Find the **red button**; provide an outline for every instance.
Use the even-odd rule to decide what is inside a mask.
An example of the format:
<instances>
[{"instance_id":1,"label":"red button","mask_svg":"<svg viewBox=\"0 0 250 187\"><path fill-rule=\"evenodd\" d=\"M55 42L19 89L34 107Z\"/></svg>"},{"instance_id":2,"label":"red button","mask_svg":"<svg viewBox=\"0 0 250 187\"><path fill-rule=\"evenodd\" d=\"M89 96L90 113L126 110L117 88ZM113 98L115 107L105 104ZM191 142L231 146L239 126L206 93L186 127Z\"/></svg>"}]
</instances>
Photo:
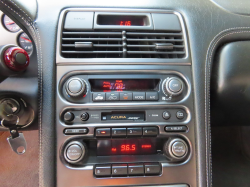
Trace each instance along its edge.
<instances>
[{"instance_id":1,"label":"red button","mask_svg":"<svg viewBox=\"0 0 250 187\"><path fill-rule=\"evenodd\" d=\"M6 66L10 69L14 71L21 71L25 70L28 66L30 61L28 53L23 49L18 47L11 47L6 50L5 49L4 56L4 62Z\"/></svg>"}]
</instances>

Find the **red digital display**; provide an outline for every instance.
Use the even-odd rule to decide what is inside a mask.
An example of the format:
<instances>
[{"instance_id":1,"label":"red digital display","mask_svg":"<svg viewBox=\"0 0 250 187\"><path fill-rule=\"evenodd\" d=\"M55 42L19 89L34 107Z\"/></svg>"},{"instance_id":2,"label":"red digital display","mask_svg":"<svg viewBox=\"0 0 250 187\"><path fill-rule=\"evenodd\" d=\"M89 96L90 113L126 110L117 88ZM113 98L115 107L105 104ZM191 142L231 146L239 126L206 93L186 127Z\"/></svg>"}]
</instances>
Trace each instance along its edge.
<instances>
[{"instance_id":1,"label":"red digital display","mask_svg":"<svg viewBox=\"0 0 250 187\"><path fill-rule=\"evenodd\" d=\"M153 139L115 139L111 140L98 140L97 151L97 152L99 156L116 155L127 155L154 154L156 153L156 147L155 140Z\"/></svg>"},{"instance_id":2,"label":"red digital display","mask_svg":"<svg viewBox=\"0 0 250 187\"><path fill-rule=\"evenodd\" d=\"M131 26L131 21L120 21L120 26Z\"/></svg>"},{"instance_id":3,"label":"red digital display","mask_svg":"<svg viewBox=\"0 0 250 187\"><path fill-rule=\"evenodd\" d=\"M136 145L135 144L129 145L131 144L124 144L122 145L121 146L121 152L128 151L126 152L132 151L136 151Z\"/></svg>"},{"instance_id":4,"label":"red digital display","mask_svg":"<svg viewBox=\"0 0 250 187\"><path fill-rule=\"evenodd\" d=\"M147 16L130 16L124 15L126 16L120 15L98 15L97 22L98 25L106 25L123 26L145 26L149 25L149 21Z\"/></svg>"},{"instance_id":5,"label":"red digital display","mask_svg":"<svg viewBox=\"0 0 250 187\"><path fill-rule=\"evenodd\" d=\"M106 80L100 79L89 79L89 83L90 81L92 91L96 92L100 92L100 91L104 92L117 91L143 91L158 90L158 86L160 81L159 79L104 79Z\"/></svg>"}]
</instances>

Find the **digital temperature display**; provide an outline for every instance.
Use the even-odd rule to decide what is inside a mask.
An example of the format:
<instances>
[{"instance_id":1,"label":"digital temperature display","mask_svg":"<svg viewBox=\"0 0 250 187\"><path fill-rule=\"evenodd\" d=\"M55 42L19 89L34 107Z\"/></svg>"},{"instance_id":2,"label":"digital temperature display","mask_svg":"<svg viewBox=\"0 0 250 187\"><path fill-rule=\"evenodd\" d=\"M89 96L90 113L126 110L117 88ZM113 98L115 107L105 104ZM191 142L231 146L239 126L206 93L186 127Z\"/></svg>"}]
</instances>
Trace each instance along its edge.
<instances>
[{"instance_id":1,"label":"digital temperature display","mask_svg":"<svg viewBox=\"0 0 250 187\"><path fill-rule=\"evenodd\" d=\"M99 156L118 155L140 155L155 154L156 152L156 143L154 139L114 139L112 140L98 140L97 145L97 155Z\"/></svg>"},{"instance_id":2,"label":"digital temperature display","mask_svg":"<svg viewBox=\"0 0 250 187\"><path fill-rule=\"evenodd\" d=\"M97 24L99 25L124 26L145 26L149 25L148 17L146 16L138 16L120 15L98 15Z\"/></svg>"},{"instance_id":3,"label":"digital temperature display","mask_svg":"<svg viewBox=\"0 0 250 187\"><path fill-rule=\"evenodd\" d=\"M91 83L91 88L93 92L98 92L105 91L103 92L114 91L157 91L160 80L158 79L89 79L90 85Z\"/></svg>"}]
</instances>

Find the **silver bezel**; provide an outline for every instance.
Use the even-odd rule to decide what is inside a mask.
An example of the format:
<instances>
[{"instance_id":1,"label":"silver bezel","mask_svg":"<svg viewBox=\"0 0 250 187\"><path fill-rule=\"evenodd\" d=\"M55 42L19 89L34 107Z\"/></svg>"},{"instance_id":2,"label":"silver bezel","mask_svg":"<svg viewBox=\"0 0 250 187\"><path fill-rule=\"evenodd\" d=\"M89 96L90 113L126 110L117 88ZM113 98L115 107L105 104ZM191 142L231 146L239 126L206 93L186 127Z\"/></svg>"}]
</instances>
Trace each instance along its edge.
<instances>
[{"instance_id":1,"label":"silver bezel","mask_svg":"<svg viewBox=\"0 0 250 187\"><path fill-rule=\"evenodd\" d=\"M57 37L56 57L56 61L57 65L77 65L82 64L86 65L105 64L146 64L151 65L149 64L160 65L191 65L191 60L189 54L189 48L187 40L186 30L184 22L182 15L178 12L174 11L154 9L131 9L115 8L117 9L111 8L70 8L62 11L59 18ZM182 29L185 48L185 52L186 56L182 58L178 59L143 58L65 58L61 56L61 46L62 36L63 24L65 19L65 15L70 11L75 12L79 12L83 11L86 12L119 13L136 13L134 14L143 13L145 14L150 13L158 13L173 14L177 15L180 21L181 27Z\"/></svg>"}]
</instances>

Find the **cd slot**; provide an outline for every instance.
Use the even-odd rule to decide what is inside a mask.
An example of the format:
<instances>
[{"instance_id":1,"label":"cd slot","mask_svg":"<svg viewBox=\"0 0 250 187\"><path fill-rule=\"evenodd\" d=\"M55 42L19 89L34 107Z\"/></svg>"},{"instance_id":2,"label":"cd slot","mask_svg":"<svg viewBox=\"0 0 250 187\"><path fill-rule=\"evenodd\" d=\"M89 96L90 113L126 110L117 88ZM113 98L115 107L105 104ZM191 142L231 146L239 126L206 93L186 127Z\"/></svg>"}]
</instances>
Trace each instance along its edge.
<instances>
[{"instance_id":1,"label":"cd slot","mask_svg":"<svg viewBox=\"0 0 250 187\"><path fill-rule=\"evenodd\" d=\"M122 112L102 112L101 115L101 120L104 121L113 121L118 120L135 121L145 121L145 112L134 112L136 111L130 112L126 112L120 111Z\"/></svg>"}]
</instances>

